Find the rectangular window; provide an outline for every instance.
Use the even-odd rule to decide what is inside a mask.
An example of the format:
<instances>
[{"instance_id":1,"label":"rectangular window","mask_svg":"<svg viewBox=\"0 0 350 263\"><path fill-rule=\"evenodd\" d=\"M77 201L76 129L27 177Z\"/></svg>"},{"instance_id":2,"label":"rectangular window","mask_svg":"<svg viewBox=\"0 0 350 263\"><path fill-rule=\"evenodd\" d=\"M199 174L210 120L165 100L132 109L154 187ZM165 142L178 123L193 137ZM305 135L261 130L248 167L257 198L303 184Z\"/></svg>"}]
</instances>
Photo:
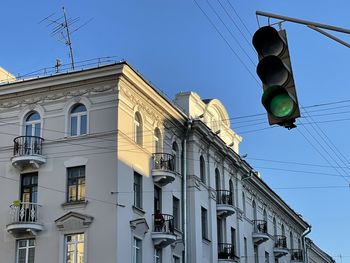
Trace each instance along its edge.
<instances>
[{"instance_id":1,"label":"rectangular window","mask_svg":"<svg viewBox=\"0 0 350 263\"><path fill-rule=\"evenodd\" d=\"M155 249L154 254L154 263L161 263L162 261L162 250L160 249Z\"/></svg>"},{"instance_id":2,"label":"rectangular window","mask_svg":"<svg viewBox=\"0 0 350 263\"><path fill-rule=\"evenodd\" d=\"M34 263L35 253L35 239L25 239L21 240L18 240L17 243L17 250L16 263Z\"/></svg>"},{"instance_id":3,"label":"rectangular window","mask_svg":"<svg viewBox=\"0 0 350 263\"><path fill-rule=\"evenodd\" d=\"M142 263L142 241L140 239L136 238L134 238L133 251L134 249L133 254L133 261L131 262L136 263Z\"/></svg>"},{"instance_id":4,"label":"rectangular window","mask_svg":"<svg viewBox=\"0 0 350 263\"><path fill-rule=\"evenodd\" d=\"M138 208L142 208L142 176L136 172L134 172L134 184L133 188L134 194L134 206Z\"/></svg>"},{"instance_id":5,"label":"rectangular window","mask_svg":"<svg viewBox=\"0 0 350 263\"><path fill-rule=\"evenodd\" d=\"M254 261L255 263L259 263L259 260L258 247L257 245L254 245Z\"/></svg>"},{"instance_id":6,"label":"rectangular window","mask_svg":"<svg viewBox=\"0 0 350 263\"><path fill-rule=\"evenodd\" d=\"M68 189L67 194L67 202L84 201L85 199L85 166L79 166L77 167L73 167L67 168L68 179L67 186Z\"/></svg>"},{"instance_id":7,"label":"rectangular window","mask_svg":"<svg viewBox=\"0 0 350 263\"><path fill-rule=\"evenodd\" d=\"M248 263L248 250L247 243L247 239L248 238L244 237L244 262L247 263Z\"/></svg>"},{"instance_id":8,"label":"rectangular window","mask_svg":"<svg viewBox=\"0 0 350 263\"><path fill-rule=\"evenodd\" d=\"M77 234L73 234L65 235L65 263L84 263L84 233L81 233Z\"/></svg>"},{"instance_id":9,"label":"rectangular window","mask_svg":"<svg viewBox=\"0 0 350 263\"><path fill-rule=\"evenodd\" d=\"M179 199L174 196L173 197L173 210L174 224L174 228L178 230L182 229L180 227L180 203Z\"/></svg>"},{"instance_id":10,"label":"rectangular window","mask_svg":"<svg viewBox=\"0 0 350 263\"><path fill-rule=\"evenodd\" d=\"M159 186L154 186L154 211L156 212L158 209L160 213L161 211L161 197L162 195L161 188L157 187Z\"/></svg>"},{"instance_id":11,"label":"rectangular window","mask_svg":"<svg viewBox=\"0 0 350 263\"><path fill-rule=\"evenodd\" d=\"M208 219L207 210L205 208L201 207L201 215L202 231L202 238L204 239L208 239Z\"/></svg>"},{"instance_id":12,"label":"rectangular window","mask_svg":"<svg viewBox=\"0 0 350 263\"><path fill-rule=\"evenodd\" d=\"M174 255L173 258L173 263L180 263L180 257Z\"/></svg>"},{"instance_id":13,"label":"rectangular window","mask_svg":"<svg viewBox=\"0 0 350 263\"><path fill-rule=\"evenodd\" d=\"M269 263L269 253L265 251L265 263Z\"/></svg>"},{"instance_id":14,"label":"rectangular window","mask_svg":"<svg viewBox=\"0 0 350 263\"><path fill-rule=\"evenodd\" d=\"M235 229L231 227L231 237L232 251L234 254L235 256L236 254L236 231Z\"/></svg>"}]
</instances>

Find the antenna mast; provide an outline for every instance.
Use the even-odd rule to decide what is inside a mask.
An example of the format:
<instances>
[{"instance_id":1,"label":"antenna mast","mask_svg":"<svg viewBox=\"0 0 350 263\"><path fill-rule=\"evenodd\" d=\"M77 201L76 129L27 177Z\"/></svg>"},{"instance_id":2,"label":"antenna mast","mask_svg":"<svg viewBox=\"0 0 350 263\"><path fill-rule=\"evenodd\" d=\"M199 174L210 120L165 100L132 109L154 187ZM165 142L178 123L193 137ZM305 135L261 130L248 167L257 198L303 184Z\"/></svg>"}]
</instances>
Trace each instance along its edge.
<instances>
[{"instance_id":1,"label":"antenna mast","mask_svg":"<svg viewBox=\"0 0 350 263\"><path fill-rule=\"evenodd\" d=\"M66 44L69 46L70 54L72 68L74 71L74 58L73 54L72 45L71 41L70 36L69 26L67 22L66 12L64 7L62 7L64 15L64 23L63 28L66 28L67 36L67 40Z\"/></svg>"},{"instance_id":2,"label":"antenna mast","mask_svg":"<svg viewBox=\"0 0 350 263\"><path fill-rule=\"evenodd\" d=\"M74 58L72 46L71 35L87 24L92 21L92 17L89 21L78 27L73 28L71 27L81 19L79 17L75 18L68 18L64 7L62 7L63 12L63 16L57 18L54 13L43 19L39 23L43 22L47 22L47 26L52 28L51 36L57 37L59 41L63 42L67 46L69 47L69 56L71 60L71 69L74 70L75 66ZM55 67L58 74L60 69L61 63L56 61Z\"/></svg>"}]
</instances>

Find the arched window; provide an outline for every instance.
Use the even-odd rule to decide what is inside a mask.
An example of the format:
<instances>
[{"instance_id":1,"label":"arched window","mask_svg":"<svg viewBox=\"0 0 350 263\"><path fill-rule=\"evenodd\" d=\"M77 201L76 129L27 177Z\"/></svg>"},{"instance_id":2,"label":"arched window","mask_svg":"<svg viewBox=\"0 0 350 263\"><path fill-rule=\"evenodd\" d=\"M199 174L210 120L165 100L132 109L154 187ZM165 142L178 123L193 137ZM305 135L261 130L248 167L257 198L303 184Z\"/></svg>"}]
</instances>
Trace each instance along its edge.
<instances>
[{"instance_id":1,"label":"arched window","mask_svg":"<svg viewBox=\"0 0 350 263\"><path fill-rule=\"evenodd\" d=\"M229 188L231 200L231 203L234 204L234 189L233 182L230 178L229 183Z\"/></svg>"},{"instance_id":2,"label":"arched window","mask_svg":"<svg viewBox=\"0 0 350 263\"><path fill-rule=\"evenodd\" d=\"M31 111L27 116L25 119L25 136L35 136L40 137L41 135L41 119L39 113L35 111Z\"/></svg>"},{"instance_id":3,"label":"arched window","mask_svg":"<svg viewBox=\"0 0 350 263\"><path fill-rule=\"evenodd\" d=\"M79 103L80 104L75 104L72 108L70 112L70 135L72 136L76 136L83 135L87 134L87 111L85 106L84 105Z\"/></svg>"},{"instance_id":4,"label":"arched window","mask_svg":"<svg viewBox=\"0 0 350 263\"><path fill-rule=\"evenodd\" d=\"M136 112L134 118L134 139L135 143L141 146L142 146L143 142L143 125L141 116L139 112Z\"/></svg>"},{"instance_id":5,"label":"arched window","mask_svg":"<svg viewBox=\"0 0 350 263\"><path fill-rule=\"evenodd\" d=\"M281 232L282 236L285 236L285 228L283 223L281 226Z\"/></svg>"},{"instance_id":6,"label":"arched window","mask_svg":"<svg viewBox=\"0 0 350 263\"><path fill-rule=\"evenodd\" d=\"M257 220L257 210L255 201L253 199L252 206L253 220Z\"/></svg>"},{"instance_id":7,"label":"arched window","mask_svg":"<svg viewBox=\"0 0 350 263\"><path fill-rule=\"evenodd\" d=\"M179 173L180 173L180 155L178 146L176 142L173 142L172 147L172 153L174 157L174 163L175 171Z\"/></svg>"},{"instance_id":8,"label":"arched window","mask_svg":"<svg viewBox=\"0 0 350 263\"><path fill-rule=\"evenodd\" d=\"M266 209L264 209L263 212L263 216L264 220L266 223L266 228L267 226L266 233L268 230L268 219Z\"/></svg>"},{"instance_id":9,"label":"arched window","mask_svg":"<svg viewBox=\"0 0 350 263\"><path fill-rule=\"evenodd\" d=\"M206 183L206 169L204 157L201 154L200 159L200 178L203 183Z\"/></svg>"},{"instance_id":10,"label":"arched window","mask_svg":"<svg viewBox=\"0 0 350 263\"><path fill-rule=\"evenodd\" d=\"M155 153L160 153L161 151L161 134L159 128L155 128L154 133L154 149Z\"/></svg>"},{"instance_id":11,"label":"arched window","mask_svg":"<svg viewBox=\"0 0 350 263\"><path fill-rule=\"evenodd\" d=\"M246 213L246 206L245 195L243 191L242 194L242 205L244 216Z\"/></svg>"},{"instance_id":12,"label":"arched window","mask_svg":"<svg viewBox=\"0 0 350 263\"><path fill-rule=\"evenodd\" d=\"M215 171L215 182L216 190L221 190L220 187L220 173L218 168L216 168Z\"/></svg>"},{"instance_id":13,"label":"arched window","mask_svg":"<svg viewBox=\"0 0 350 263\"><path fill-rule=\"evenodd\" d=\"M276 219L274 216L273 221L274 235L275 237L277 234L277 226Z\"/></svg>"},{"instance_id":14,"label":"arched window","mask_svg":"<svg viewBox=\"0 0 350 263\"><path fill-rule=\"evenodd\" d=\"M292 231L290 231L290 249L293 249L294 248L293 237Z\"/></svg>"}]
</instances>

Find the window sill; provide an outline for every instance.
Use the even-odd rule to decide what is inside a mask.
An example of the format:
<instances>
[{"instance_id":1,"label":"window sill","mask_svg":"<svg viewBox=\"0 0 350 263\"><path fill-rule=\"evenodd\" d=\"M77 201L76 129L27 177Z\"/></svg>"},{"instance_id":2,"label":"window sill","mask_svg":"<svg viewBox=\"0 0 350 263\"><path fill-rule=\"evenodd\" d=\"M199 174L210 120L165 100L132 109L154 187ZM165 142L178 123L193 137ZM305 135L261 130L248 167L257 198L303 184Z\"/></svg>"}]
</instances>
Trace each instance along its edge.
<instances>
[{"instance_id":1,"label":"window sill","mask_svg":"<svg viewBox=\"0 0 350 263\"><path fill-rule=\"evenodd\" d=\"M134 212L140 216L144 216L146 212L141 208L139 208L133 205L132 208Z\"/></svg>"},{"instance_id":2,"label":"window sill","mask_svg":"<svg viewBox=\"0 0 350 263\"><path fill-rule=\"evenodd\" d=\"M207 239L209 238L203 237L202 238L202 242L208 245L210 245L211 241L212 240Z\"/></svg>"},{"instance_id":3,"label":"window sill","mask_svg":"<svg viewBox=\"0 0 350 263\"><path fill-rule=\"evenodd\" d=\"M61 207L64 209L76 209L85 208L88 202L89 201L86 200L82 201L74 201L68 202L61 204Z\"/></svg>"}]
</instances>

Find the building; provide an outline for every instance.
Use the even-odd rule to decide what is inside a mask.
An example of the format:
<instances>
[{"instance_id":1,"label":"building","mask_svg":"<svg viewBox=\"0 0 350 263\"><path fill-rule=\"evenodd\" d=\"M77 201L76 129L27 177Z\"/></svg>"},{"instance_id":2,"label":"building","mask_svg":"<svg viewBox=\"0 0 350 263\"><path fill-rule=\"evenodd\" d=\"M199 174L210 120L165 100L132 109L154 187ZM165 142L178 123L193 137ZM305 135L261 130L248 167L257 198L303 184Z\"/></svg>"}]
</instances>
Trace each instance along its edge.
<instances>
[{"instance_id":1,"label":"building","mask_svg":"<svg viewBox=\"0 0 350 263\"><path fill-rule=\"evenodd\" d=\"M306 241L306 247L308 258L308 262L311 263L335 263L335 260L330 256L318 247L310 238L306 237L305 243Z\"/></svg>"},{"instance_id":2,"label":"building","mask_svg":"<svg viewBox=\"0 0 350 263\"><path fill-rule=\"evenodd\" d=\"M7 79L8 83L0 85L0 170L2 205L0 209L0 224L4 230L0 243L0 254L3 262L30 263L56 263L133 262L138 263L147 262L244 262L305 262L305 234L309 232L309 224L293 210L260 178L258 173L239 155L239 144L242 138L231 129L228 114L218 99L202 100L195 92L179 93L174 102L168 100L125 62L90 69L23 80Z\"/></svg>"}]
</instances>

